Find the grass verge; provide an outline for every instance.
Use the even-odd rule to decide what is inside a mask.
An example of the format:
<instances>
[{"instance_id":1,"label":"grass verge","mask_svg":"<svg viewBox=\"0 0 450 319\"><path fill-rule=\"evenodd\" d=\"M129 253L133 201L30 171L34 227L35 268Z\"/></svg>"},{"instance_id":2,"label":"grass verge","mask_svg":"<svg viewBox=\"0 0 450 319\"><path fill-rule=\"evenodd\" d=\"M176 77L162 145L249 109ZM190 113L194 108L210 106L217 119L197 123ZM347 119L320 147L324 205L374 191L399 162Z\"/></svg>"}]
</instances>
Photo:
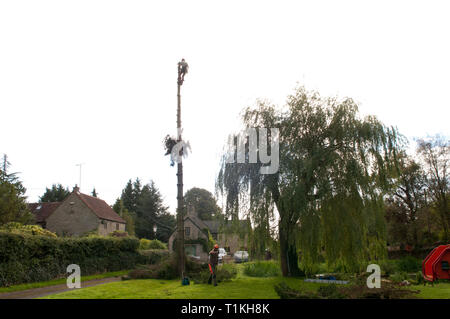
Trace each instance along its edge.
<instances>
[{"instance_id":1,"label":"grass verge","mask_svg":"<svg viewBox=\"0 0 450 319\"><path fill-rule=\"evenodd\" d=\"M67 278L60 278L62 279L57 279L49 281L41 282L29 283L17 285L6 287L0 287L0 293L5 293L19 291L36 288L40 288L49 286L58 285L66 283ZM130 271L127 270L123 270L125 271L109 272L105 273L86 276L82 276L81 279L82 282L97 279L101 279L105 278L121 276L126 274Z\"/></svg>"}]
</instances>

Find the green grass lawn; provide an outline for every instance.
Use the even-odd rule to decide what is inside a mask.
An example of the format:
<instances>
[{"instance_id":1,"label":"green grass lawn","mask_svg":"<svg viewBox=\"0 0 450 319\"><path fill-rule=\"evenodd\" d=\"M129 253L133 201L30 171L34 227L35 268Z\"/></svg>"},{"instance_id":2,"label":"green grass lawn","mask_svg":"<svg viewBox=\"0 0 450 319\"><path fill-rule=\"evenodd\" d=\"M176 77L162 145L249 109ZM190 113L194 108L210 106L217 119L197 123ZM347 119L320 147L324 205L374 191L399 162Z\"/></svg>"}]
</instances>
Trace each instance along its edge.
<instances>
[{"instance_id":1,"label":"green grass lawn","mask_svg":"<svg viewBox=\"0 0 450 319\"><path fill-rule=\"evenodd\" d=\"M35 288L39 288L56 285L63 284L67 282L67 278L60 278L62 279L57 279L49 281L41 282L31 283L16 285L8 287L0 287L0 293L5 293L9 292L20 291ZM110 272L99 274L86 276L82 276L81 279L82 282L85 281L97 279L101 279L111 277L121 276L126 274L130 271L127 270L123 270L125 271Z\"/></svg>"},{"instance_id":2,"label":"green grass lawn","mask_svg":"<svg viewBox=\"0 0 450 319\"><path fill-rule=\"evenodd\" d=\"M45 297L49 299L80 299L84 298L93 299L115 299L119 298L128 299L236 299L243 298L270 299L279 298L273 287L276 283L284 281L293 287L300 285L305 286L309 285L311 289L315 289L319 284L308 283L304 283L302 279L287 279L279 277L265 278L259 278L241 277L229 282L221 283L216 287L205 284L192 284L188 286L182 286L179 280L158 280L154 279L140 280L131 280L112 283L70 291Z\"/></svg>"},{"instance_id":3,"label":"green grass lawn","mask_svg":"<svg viewBox=\"0 0 450 319\"><path fill-rule=\"evenodd\" d=\"M412 286L411 288L415 290L421 290L417 297L424 299L450 299L450 283L440 283L433 286L427 284L426 286L420 285Z\"/></svg>"},{"instance_id":4,"label":"green grass lawn","mask_svg":"<svg viewBox=\"0 0 450 319\"><path fill-rule=\"evenodd\" d=\"M236 279L229 282L220 283L217 287L205 284L198 284L192 283L188 286L182 286L179 280L159 280L155 279L139 280L130 280L111 283L69 291L44 297L46 299L241 299L277 299L279 298L274 289L274 285L283 281L293 288L301 287L305 289L313 291L322 285L327 284L311 283L306 283L300 278L285 278L280 276L261 278L245 276L242 272L242 267L240 264L240 271ZM412 289L421 290L419 298L450 298L450 283L441 283L433 287L429 286L414 286Z\"/></svg>"}]
</instances>

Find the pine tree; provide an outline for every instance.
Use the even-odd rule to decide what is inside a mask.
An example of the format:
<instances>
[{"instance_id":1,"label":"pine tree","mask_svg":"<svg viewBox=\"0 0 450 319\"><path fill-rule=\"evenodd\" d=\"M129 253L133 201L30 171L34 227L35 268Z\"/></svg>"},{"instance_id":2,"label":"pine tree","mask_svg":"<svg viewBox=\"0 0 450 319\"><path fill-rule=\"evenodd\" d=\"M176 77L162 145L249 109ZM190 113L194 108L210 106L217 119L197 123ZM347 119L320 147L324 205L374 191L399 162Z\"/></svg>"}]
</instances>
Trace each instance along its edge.
<instances>
[{"instance_id":1,"label":"pine tree","mask_svg":"<svg viewBox=\"0 0 450 319\"><path fill-rule=\"evenodd\" d=\"M46 188L46 190L42 196L41 196L39 201L42 202L60 202L64 200L70 193L69 189L67 187L65 188L60 184L53 184L50 188Z\"/></svg>"},{"instance_id":2,"label":"pine tree","mask_svg":"<svg viewBox=\"0 0 450 319\"><path fill-rule=\"evenodd\" d=\"M10 173L8 172L10 164L7 159L7 155L4 155L2 164L0 167L0 225L10 222L30 223L34 221L34 217L30 212L26 203L26 199L25 194L26 190L17 176L17 173Z\"/></svg>"}]
</instances>

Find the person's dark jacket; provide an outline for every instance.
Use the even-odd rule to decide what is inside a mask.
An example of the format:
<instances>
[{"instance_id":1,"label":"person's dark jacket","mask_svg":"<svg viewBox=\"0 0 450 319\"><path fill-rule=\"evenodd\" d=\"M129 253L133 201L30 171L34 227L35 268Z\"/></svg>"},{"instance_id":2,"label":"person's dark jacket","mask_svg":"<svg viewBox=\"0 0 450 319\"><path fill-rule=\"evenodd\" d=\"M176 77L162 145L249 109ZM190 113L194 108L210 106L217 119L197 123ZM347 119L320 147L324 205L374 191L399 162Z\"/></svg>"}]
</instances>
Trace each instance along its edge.
<instances>
[{"instance_id":1,"label":"person's dark jacket","mask_svg":"<svg viewBox=\"0 0 450 319\"><path fill-rule=\"evenodd\" d=\"M210 251L209 256L210 264L213 265L217 265L218 263L218 257L219 251L218 249L214 249Z\"/></svg>"}]
</instances>

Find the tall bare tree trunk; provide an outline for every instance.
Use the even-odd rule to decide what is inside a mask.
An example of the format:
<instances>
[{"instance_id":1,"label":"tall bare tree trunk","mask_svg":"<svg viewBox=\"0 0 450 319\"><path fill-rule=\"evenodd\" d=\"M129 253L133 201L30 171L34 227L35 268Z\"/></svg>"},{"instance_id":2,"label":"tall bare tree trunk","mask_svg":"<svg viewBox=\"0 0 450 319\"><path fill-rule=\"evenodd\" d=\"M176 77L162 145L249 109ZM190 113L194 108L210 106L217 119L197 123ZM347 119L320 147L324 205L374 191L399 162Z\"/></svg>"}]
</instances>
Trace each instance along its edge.
<instances>
[{"instance_id":1,"label":"tall bare tree trunk","mask_svg":"<svg viewBox=\"0 0 450 319\"><path fill-rule=\"evenodd\" d=\"M182 280L184 278L185 264L185 258L184 235L184 211L183 188L183 176L182 155L182 151L180 151L179 158L177 165L177 256L179 268L179 273ZM177 141L178 143L182 142L181 129L181 100L180 91L181 83L178 77L177 104Z\"/></svg>"}]
</instances>

